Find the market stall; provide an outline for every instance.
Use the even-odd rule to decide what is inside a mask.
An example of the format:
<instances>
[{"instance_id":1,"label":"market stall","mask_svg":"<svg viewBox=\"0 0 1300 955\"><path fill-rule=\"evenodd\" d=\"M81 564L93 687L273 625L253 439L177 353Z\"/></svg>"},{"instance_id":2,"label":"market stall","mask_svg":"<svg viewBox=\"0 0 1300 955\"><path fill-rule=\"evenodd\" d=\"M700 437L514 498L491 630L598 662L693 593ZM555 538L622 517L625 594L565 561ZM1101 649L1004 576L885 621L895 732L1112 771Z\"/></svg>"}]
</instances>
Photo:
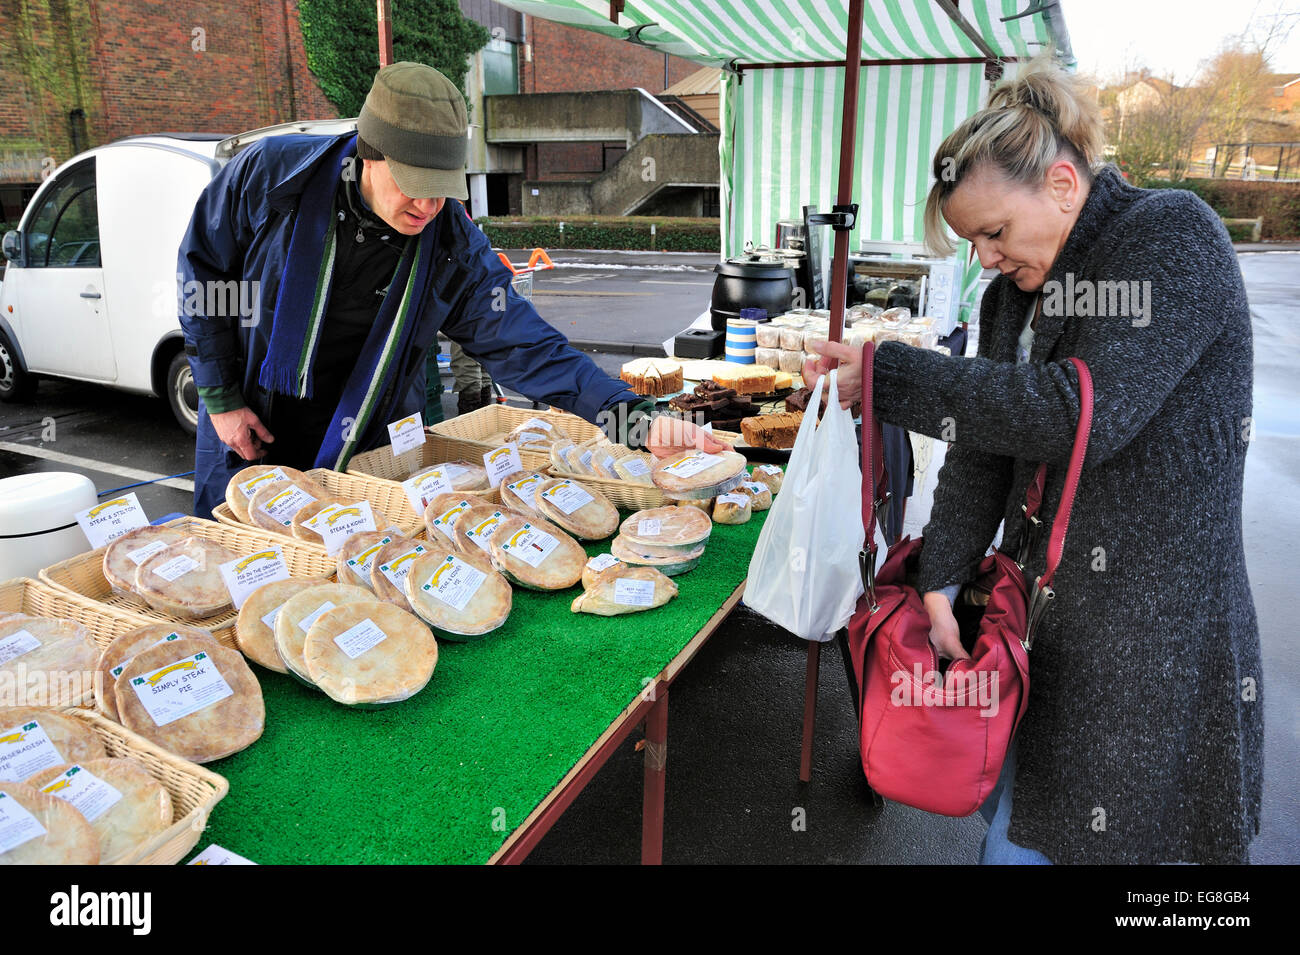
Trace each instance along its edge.
<instances>
[{"instance_id":1,"label":"market stall","mask_svg":"<svg viewBox=\"0 0 1300 955\"><path fill-rule=\"evenodd\" d=\"M0 853L29 861L93 861L108 807L131 807L130 840L112 851L131 861L210 860L214 849L260 863L520 862L629 733L644 725L647 763L643 860L661 859L669 686L739 599L748 560L780 482L779 466L750 472L739 454L687 452L659 460L611 443L598 428L565 413L494 407L425 430L394 422L399 444L356 457L350 473L251 464L232 481L214 522L185 516L150 524L133 495L121 495L72 515L93 547L0 588L0 779L7 829ZM111 781L133 773L140 793L125 802ZM53 696L38 678L53 669L68 677Z\"/></svg>"}]
</instances>

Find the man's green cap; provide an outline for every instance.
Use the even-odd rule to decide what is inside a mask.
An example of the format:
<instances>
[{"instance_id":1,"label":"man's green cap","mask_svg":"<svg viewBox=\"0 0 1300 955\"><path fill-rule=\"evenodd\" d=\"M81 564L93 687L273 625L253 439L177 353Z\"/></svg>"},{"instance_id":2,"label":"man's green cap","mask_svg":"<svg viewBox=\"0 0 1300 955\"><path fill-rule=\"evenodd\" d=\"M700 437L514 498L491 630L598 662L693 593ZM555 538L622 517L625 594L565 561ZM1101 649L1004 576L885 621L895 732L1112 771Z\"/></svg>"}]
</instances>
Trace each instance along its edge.
<instances>
[{"instance_id":1,"label":"man's green cap","mask_svg":"<svg viewBox=\"0 0 1300 955\"><path fill-rule=\"evenodd\" d=\"M382 68L376 75L359 116L357 127L360 138L383 154L398 188L410 198L449 197L466 201L468 194L465 174L468 121L464 99L453 83L432 67L412 62L398 62Z\"/></svg>"}]
</instances>

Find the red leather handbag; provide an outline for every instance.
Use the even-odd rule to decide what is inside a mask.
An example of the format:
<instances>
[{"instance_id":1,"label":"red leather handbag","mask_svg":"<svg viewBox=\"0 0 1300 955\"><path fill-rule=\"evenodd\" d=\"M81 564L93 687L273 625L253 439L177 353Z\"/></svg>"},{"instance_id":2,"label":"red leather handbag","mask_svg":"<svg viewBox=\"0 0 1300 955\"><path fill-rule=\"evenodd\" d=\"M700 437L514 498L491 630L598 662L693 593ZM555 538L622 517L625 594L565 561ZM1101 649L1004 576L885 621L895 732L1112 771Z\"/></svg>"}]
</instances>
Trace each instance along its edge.
<instances>
[{"instance_id":1,"label":"red leather handbag","mask_svg":"<svg viewBox=\"0 0 1300 955\"><path fill-rule=\"evenodd\" d=\"M1054 596L1051 583L1059 564L1090 430L1092 411L1092 382L1086 364L1071 357L1078 372L1081 410L1061 502L1051 530L1045 572L1030 586L1022 569L1041 525L1037 516L1045 487L1046 464L1039 465L1023 508L1027 524L1017 561L998 551L984 557L975 580L963 588L954 609L970 660L954 661L944 668L929 640L930 620L916 589L907 582L919 559L923 540L904 538L889 546L884 563L876 573L875 512L888 498L888 477L884 467L880 431L872 407L873 343L866 343L863 356L862 443L862 515L867 549L859 554L865 591L848 625L849 657L858 691L860 755L867 781L879 795L926 811L961 817L975 812L995 787L1011 742L1028 705L1028 658L1036 627Z\"/></svg>"}]
</instances>

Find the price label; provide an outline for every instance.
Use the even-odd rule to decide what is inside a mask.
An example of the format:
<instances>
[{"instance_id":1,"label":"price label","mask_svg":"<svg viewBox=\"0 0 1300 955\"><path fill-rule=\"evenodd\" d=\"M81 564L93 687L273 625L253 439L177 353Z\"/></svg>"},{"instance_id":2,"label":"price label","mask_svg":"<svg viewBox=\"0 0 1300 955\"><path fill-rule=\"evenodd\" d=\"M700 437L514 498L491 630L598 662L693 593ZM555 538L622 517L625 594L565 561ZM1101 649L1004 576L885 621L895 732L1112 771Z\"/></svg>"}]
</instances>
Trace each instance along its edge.
<instances>
[{"instance_id":1,"label":"price label","mask_svg":"<svg viewBox=\"0 0 1300 955\"><path fill-rule=\"evenodd\" d=\"M356 533L376 530L372 507L368 501L361 501L354 504L340 506L326 517L319 528L327 553L332 556L336 554L348 537Z\"/></svg>"},{"instance_id":2,"label":"price label","mask_svg":"<svg viewBox=\"0 0 1300 955\"><path fill-rule=\"evenodd\" d=\"M38 721L32 721L0 729L0 781L21 782L43 769L62 764L65 760Z\"/></svg>"},{"instance_id":3,"label":"price label","mask_svg":"<svg viewBox=\"0 0 1300 955\"><path fill-rule=\"evenodd\" d=\"M307 505L315 502L316 498L300 488L293 486L279 493L262 505L262 510L283 526L287 527L291 525L293 517L299 510Z\"/></svg>"},{"instance_id":4,"label":"price label","mask_svg":"<svg viewBox=\"0 0 1300 955\"><path fill-rule=\"evenodd\" d=\"M783 474L782 470L778 465L767 464L759 467L757 470L764 473L775 476L779 476Z\"/></svg>"},{"instance_id":5,"label":"price label","mask_svg":"<svg viewBox=\"0 0 1300 955\"><path fill-rule=\"evenodd\" d=\"M0 853L7 852L18 847L31 840L46 835L46 830L32 814L7 793L0 792Z\"/></svg>"},{"instance_id":6,"label":"price label","mask_svg":"<svg viewBox=\"0 0 1300 955\"><path fill-rule=\"evenodd\" d=\"M215 664L206 653L201 652L146 674L132 678L131 685L141 703L157 726L164 726L233 695L233 690L221 675Z\"/></svg>"},{"instance_id":7,"label":"price label","mask_svg":"<svg viewBox=\"0 0 1300 955\"><path fill-rule=\"evenodd\" d=\"M127 556L137 567L141 565L150 557L164 549L168 544L162 540L156 540L152 542L134 550L127 552Z\"/></svg>"},{"instance_id":8,"label":"price label","mask_svg":"<svg viewBox=\"0 0 1300 955\"><path fill-rule=\"evenodd\" d=\"M419 448L426 441L426 437L421 413L417 411L412 415L387 425L390 436L391 449L394 457Z\"/></svg>"},{"instance_id":9,"label":"price label","mask_svg":"<svg viewBox=\"0 0 1300 955\"><path fill-rule=\"evenodd\" d=\"M366 618L356 625L334 637L334 643L351 659L355 659L375 646L387 639L386 633L370 619Z\"/></svg>"},{"instance_id":10,"label":"price label","mask_svg":"<svg viewBox=\"0 0 1300 955\"><path fill-rule=\"evenodd\" d=\"M621 605L638 606L653 606L655 585L653 581L620 578L614 582L614 602Z\"/></svg>"},{"instance_id":11,"label":"price label","mask_svg":"<svg viewBox=\"0 0 1300 955\"><path fill-rule=\"evenodd\" d=\"M421 586L421 590L458 611L463 611L469 602L487 578L486 574L457 556L449 555L439 566L430 577Z\"/></svg>"},{"instance_id":12,"label":"price label","mask_svg":"<svg viewBox=\"0 0 1300 955\"><path fill-rule=\"evenodd\" d=\"M749 507L751 500L748 495L735 493L722 494L717 498L715 503L731 503L738 506Z\"/></svg>"},{"instance_id":13,"label":"price label","mask_svg":"<svg viewBox=\"0 0 1300 955\"><path fill-rule=\"evenodd\" d=\"M567 480L561 482L542 492L542 496L561 510L565 515L570 515L580 508L594 501L593 497L580 487Z\"/></svg>"},{"instance_id":14,"label":"price label","mask_svg":"<svg viewBox=\"0 0 1300 955\"><path fill-rule=\"evenodd\" d=\"M404 592L404 581L417 555L427 552L421 545L416 545L415 548L403 554L388 563L380 565L380 570L399 592Z\"/></svg>"},{"instance_id":15,"label":"price label","mask_svg":"<svg viewBox=\"0 0 1300 955\"><path fill-rule=\"evenodd\" d=\"M535 473L518 481L505 486L530 507L535 505L536 488L544 479L541 474Z\"/></svg>"},{"instance_id":16,"label":"price label","mask_svg":"<svg viewBox=\"0 0 1300 955\"><path fill-rule=\"evenodd\" d=\"M181 554L153 568L151 572L171 583L189 573L201 567L200 562L185 554Z\"/></svg>"},{"instance_id":17,"label":"price label","mask_svg":"<svg viewBox=\"0 0 1300 955\"><path fill-rule=\"evenodd\" d=\"M590 569L595 572L599 572L620 562L610 553L608 554L603 554L590 558L586 565Z\"/></svg>"},{"instance_id":18,"label":"price label","mask_svg":"<svg viewBox=\"0 0 1300 955\"><path fill-rule=\"evenodd\" d=\"M203 850L188 863L188 865L255 865L257 864L216 844L211 844Z\"/></svg>"},{"instance_id":19,"label":"price label","mask_svg":"<svg viewBox=\"0 0 1300 955\"><path fill-rule=\"evenodd\" d=\"M641 476L650 473L651 469L649 465L641 458L633 456L629 456L622 461L623 465L626 472L633 476Z\"/></svg>"},{"instance_id":20,"label":"price label","mask_svg":"<svg viewBox=\"0 0 1300 955\"><path fill-rule=\"evenodd\" d=\"M240 609L247 598L260 587L270 582L287 579L290 575L280 545L274 546L222 564L218 568L236 610Z\"/></svg>"},{"instance_id":21,"label":"price label","mask_svg":"<svg viewBox=\"0 0 1300 955\"><path fill-rule=\"evenodd\" d=\"M330 610L335 609L336 605L332 602L327 600L319 606L311 613L298 621L298 626L302 631L306 632L317 619L326 612Z\"/></svg>"},{"instance_id":22,"label":"price label","mask_svg":"<svg viewBox=\"0 0 1300 955\"><path fill-rule=\"evenodd\" d=\"M647 537L660 535L662 530L660 519L641 519L638 523L638 536Z\"/></svg>"},{"instance_id":23,"label":"price label","mask_svg":"<svg viewBox=\"0 0 1300 955\"><path fill-rule=\"evenodd\" d=\"M724 461L721 456L695 451L690 454L669 465L665 466L663 470L670 472L679 477L690 477Z\"/></svg>"},{"instance_id":24,"label":"price label","mask_svg":"<svg viewBox=\"0 0 1300 955\"><path fill-rule=\"evenodd\" d=\"M598 462L600 468L604 471L606 476L612 479L617 479L618 475L614 465L614 458L607 454L603 459Z\"/></svg>"},{"instance_id":25,"label":"price label","mask_svg":"<svg viewBox=\"0 0 1300 955\"><path fill-rule=\"evenodd\" d=\"M114 787L95 776L79 765L73 765L54 780L42 787L41 791L66 801L83 814L88 822L93 822L123 798L123 794Z\"/></svg>"},{"instance_id":26,"label":"price label","mask_svg":"<svg viewBox=\"0 0 1300 955\"><path fill-rule=\"evenodd\" d=\"M251 499L256 490L260 489L260 486L277 481L289 480L289 478L281 468L276 467L238 485L239 489L243 492L246 497Z\"/></svg>"},{"instance_id":27,"label":"price label","mask_svg":"<svg viewBox=\"0 0 1300 955\"><path fill-rule=\"evenodd\" d=\"M6 664L20 656L38 648L43 644L26 629L20 629L0 640L0 665Z\"/></svg>"},{"instance_id":28,"label":"price label","mask_svg":"<svg viewBox=\"0 0 1300 955\"><path fill-rule=\"evenodd\" d=\"M491 486L495 488L501 484L503 479L511 474L524 471L517 447L513 443L509 443L484 454L483 458Z\"/></svg>"},{"instance_id":29,"label":"price label","mask_svg":"<svg viewBox=\"0 0 1300 955\"><path fill-rule=\"evenodd\" d=\"M78 512L74 516L93 549L102 547L132 530L148 525L148 520L135 494L131 493Z\"/></svg>"},{"instance_id":30,"label":"price label","mask_svg":"<svg viewBox=\"0 0 1300 955\"><path fill-rule=\"evenodd\" d=\"M592 467L593 451L587 450L581 454L579 460L583 470L589 473L594 473L594 468Z\"/></svg>"},{"instance_id":31,"label":"price label","mask_svg":"<svg viewBox=\"0 0 1300 955\"><path fill-rule=\"evenodd\" d=\"M361 552L354 557L347 560L347 565L359 576L370 584L373 564L379 550L394 539L390 536L385 536L381 541Z\"/></svg>"},{"instance_id":32,"label":"price label","mask_svg":"<svg viewBox=\"0 0 1300 955\"><path fill-rule=\"evenodd\" d=\"M450 540L454 540L453 532L460 515L471 506L469 500L461 500L456 505L440 514L432 523L432 527L441 533Z\"/></svg>"},{"instance_id":33,"label":"price label","mask_svg":"<svg viewBox=\"0 0 1300 955\"><path fill-rule=\"evenodd\" d=\"M490 540L500 526L499 522L502 516L501 511L495 511L492 516L469 528L465 532L467 537L474 543L486 554L491 554L490 545Z\"/></svg>"},{"instance_id":34,"label":"price label","mask_svg":"<svg viewBox=\"0 0 1300 955\"><path fill-rule=\"evenodd\" d=\"M416 515L422 517L427 506L438 494L455 492L450 477L440 468L436 468L402 482L402 486Z\"/></svg>"},{"instance_id":35,"label":"price label","mask_svg":"<svg viewBox=\"0 0 1300 955\"><path fill-rule=\"evenodd\" d=\"M502 551L524 561L534 568L538 567L559 544L559 539L526 523L523 527L502 544Z\"/></svg>"}]
</instances>

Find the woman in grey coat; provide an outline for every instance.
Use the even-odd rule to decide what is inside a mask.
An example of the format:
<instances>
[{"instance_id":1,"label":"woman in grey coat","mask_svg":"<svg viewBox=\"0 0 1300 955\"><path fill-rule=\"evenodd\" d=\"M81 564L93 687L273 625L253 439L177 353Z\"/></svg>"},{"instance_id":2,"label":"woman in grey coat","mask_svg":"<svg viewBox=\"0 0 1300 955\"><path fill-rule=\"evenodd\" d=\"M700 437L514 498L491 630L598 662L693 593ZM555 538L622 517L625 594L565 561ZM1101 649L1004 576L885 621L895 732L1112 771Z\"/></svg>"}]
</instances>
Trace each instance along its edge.
<instances>
[{"instance_id":1,"label":"woman in grey coat","mask_svg":"<svg viewBox=\"0 0 1300 955\"><path fill-rule=\"evenodd\" d=\"M1095 106L1066 75L1041 58L992 93L989 107L968 119L938 148L927 218L928 239L941 251L950 246L942 222L972 242L983 266L1001 271L984 293L977 358L953 358L895 343L880 344L874 362L874 405L880 419L952 442L938 480L917 583L931 617L933 643L943 656L964 657L950 606L958 585L969 582L1003 521L1002 551L1015 556L1025 530L1020 505L1037 462L1049 463L1043 523L1049 527L1059 501L1079 408L1077 375L1066 358L1078 357L1089 365L1095 387L1094 423L1051 606L1038 629L1030 656L1030 702L999 787L981 811L993 824L980 857L986 861L1077 863L1243 863L1260 818L1263 746L1260 648L1242 541L1243 462L1251 436L1252 346L1250 317L1239 268L1224 227L1210 208L1188 191L1133 189L1113 166L1097 167L1103 133ZM831 342L805 371L809 381L839 358L842 396L859 387L861 352ZM1040 533L1025 566L1030 580L1043 572L1048 534Z\"/></svg>"}]
</instances>

